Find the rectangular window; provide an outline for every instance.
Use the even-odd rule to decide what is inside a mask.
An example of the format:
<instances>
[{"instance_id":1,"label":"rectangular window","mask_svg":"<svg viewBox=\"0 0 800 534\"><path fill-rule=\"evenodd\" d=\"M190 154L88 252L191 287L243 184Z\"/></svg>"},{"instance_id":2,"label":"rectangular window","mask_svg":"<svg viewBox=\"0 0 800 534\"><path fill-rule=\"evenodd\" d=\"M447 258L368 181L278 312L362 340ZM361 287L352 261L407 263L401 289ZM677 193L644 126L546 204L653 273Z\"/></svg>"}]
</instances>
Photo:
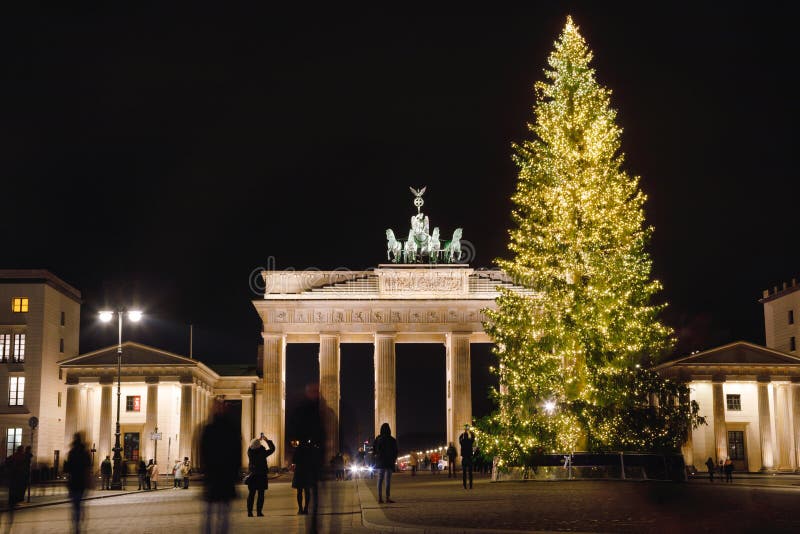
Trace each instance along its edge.
<instances>
[{"instance_id":1,"label":"rectangular window","mask_svg":"<svg viewBox=\"0 0 800 534\"><path fill-rule=\"evenodd\" d=\"M796 341L795 336L791 336L790 338L789 349L791 351L795 351L796 349Z\"/></svg>"},{"instance_id":2,"label":"rectangular window","mask_svg":"<svg viewBox=\"0 0 800 534\"><path fill-rule=\"evenodd\" d=\"M16 427L14 428L8 428L7 433L7 457L9 457L13 454L17 447L21 446L22 438L22 427Z\"/></svg>"},{"instance_id":3,"label":"rectangular window","mask_svg":"<svg viewBox=\"0 0 800 534\"><path fill-rule=\"evenodd\" d=\"M60 380L64 379L63 378L63 370L60 368L59 367L58 378Z\"/></svg>"},{"instance_id":4,"label":"rectangular window","mask_svg":"<svg viewBox=\"0 0 800 534\"><path fill-rule=\"evenodd\" d=\"M126 412L139 412L141 404L139 399L142 397L138 396L126 396Z\"/></svg>"},{"instance_id":5,"label":"rectangular window","mask_svg":"<svg viewBox=\"0 0 800 534\"><path fill-rule=\"evenodd\" d=\"M61 407L62 403L62 392L58 392L57 395L57 406L60 407Z\"/></svg>"},{"instance_id":6,"label":"rectangular window","mask_svg":"<svg viewBox=\"0 0 800 534\"><path fill-rule=\"evenodd\" d=\"M65 313L66 312L62 311L60 313L60 324L61 326L65 326Z\"/></svg>"},{"instance_id":7,"label":"rectangular window","mask_svg":"<svg viewBox=\"0 0 800 534\"><path fill-rule=\"evenodd\" d=\"M63 353L64 353L64 340L62 337L60 340L60 352Z\"/></svg>"},{"instance_id":8,"label":"rectangular window","mask_svg":"<svg viewBox=\"0 0 800 534\"><path fill-rule=\"evenodd\" d=\"M9 377L9 406L22 406L24 402L25 377L15 377Z\"/></svg>"},{"instance_id":9,"label":"rectangular window","mask_svg":"<svg viewBox=\"0 0 800 534\"><path fill-rule=\"evenodd\" d=\"M12 312L17 313L27 313L29 310L29 299L25 297L16 297L12 299Z\"/></svg>"},{"instance_id":10,"label":"rectangular window","mask_svg":"<svg viewBox=\"0 0 800 534\"><path fill-rule=\"evenodd\" d=\"M794 314L793 310L789 310L788 313L788 324L790 325L794 324Z\"/></svg>"},{"instance_id":11,"label":"rectangular window","mask_svg":"<svg viewBox=\"0 0 800 534\"><path fill-rule=\"evenodd\" d=\"M0 333L0 362L7 362L9 357L11 353L12 340L11 339L11 334L4 334Z\"/></svg>"},{"instance_id":12,"label":"rectangular window","mask_svg":"<svg viewBox=\"0 0 800 534\"><path fill-rule=\"evenodd\" d=\"M726 394L727 406L728 411L741 411L741 399L739 394Z\"/></svg>"},{"instance_id":13,"label":"rectangular window","mask_svg":"<svg viewBox=\"0 0 800 534\"><path fill-rule=\"evenodd\" d=\"M14 337L13 354L12 354L14 362L24 362L25 358L25 350L26 334L15 334Z\"/></svg>"}]
</instances>

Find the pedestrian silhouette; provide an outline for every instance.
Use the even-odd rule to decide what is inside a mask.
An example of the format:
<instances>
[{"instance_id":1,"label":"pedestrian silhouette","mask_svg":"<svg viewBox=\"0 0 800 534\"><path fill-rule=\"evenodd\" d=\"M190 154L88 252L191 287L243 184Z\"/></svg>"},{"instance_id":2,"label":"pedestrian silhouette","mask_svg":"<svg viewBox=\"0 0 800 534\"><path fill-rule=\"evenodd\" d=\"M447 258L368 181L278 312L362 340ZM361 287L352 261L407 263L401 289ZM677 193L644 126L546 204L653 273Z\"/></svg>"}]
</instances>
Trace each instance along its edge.
<instances>
[{"instance_id":1,"label":"pedestrian silhouette","mask_svg":"<svg viewBox=\"0 0 800 534\"><path fill-rule=\"evenodd\" d=\"M390 424L384 422L381 426L379 435L375 438L373 449L376 463L376 467L379 471L378 484L378 502L382 504L384 502L382 496L385 482L386 503L393 503L390 497L392 475L394 471L398 453L397 441L391 434Z\"/></svg>"},{"instance_id":2,"label":"pedestrian silhouette","mask_svg":"<svg viewBox=\"0 0 800 534\"><path fill-rule=\"evenodd\" d=\"M467 490L467 481L469 478L469 489L472 489L473 485L473 449L475 441L475 435L470 429L469 424L464 425L465 430L459 437L459 442L461 450L462 462L462 471L463 487Z\"/></svg>"},{"instance_id":3,"label":"pedestrian silhouette","mask_svg":"<svg viewBox=\"0 0 800 534\"><path fill-rule=\"evenodd\" d=\"M707 468L710 482L714 482L714 476L715 464L712 458L710 457L709 457L706 462L705 464Z\"/></svg>"},{"instance_id":4,"label":"pedestrian silhouette","mask_svg":"<svg viewBox=\"0 0 800 534\"><path fill-rule=\"evenodd\" d=\"M82 500L86 491L90 485L90 474L91 458L80 433L75 433L73 439L70 450L68 454L65 466L65 471L68 476L68 481L67 485L72 506L71 505L73 527L76 534L80 532L83 518L82 515Z\"/></svg>"},{"instance_id":5,"label":"pedestrian silhouette","mask_svg":"<svg viewBox=\"0 0 800 534\"><path fill-rule=\"evenodd\" d=\"M200 443L200 464L204 466L205 474L204 497L206 504L205 533L226 534L229 528L230 501L236 497L236 490L235 486L240 479L239 473L241 461L241 440L239 427L226 410L224 404L217 402L214 407L214 415L212 420L202 431Z\"/></svg>"},{"instance_id":6,"label":"pedestrian silhouette","mask_svg":"<svg viewBox=\"0 0 800 534\"><path fill-rule=\"evenodd\" d=\"M257 493L257 499L256 508L258 516L263 516L264 493L268 486L268 465L267 458L274 453L276 449L274 444L271 440L265 439L263 432L260 439L253 439L250 444L247 452L249 461L247 483L248 489L247 506L248 516L253 517L253 502ZM263 447L266 441L267 448Z\"/></svg>"}]
</instances>

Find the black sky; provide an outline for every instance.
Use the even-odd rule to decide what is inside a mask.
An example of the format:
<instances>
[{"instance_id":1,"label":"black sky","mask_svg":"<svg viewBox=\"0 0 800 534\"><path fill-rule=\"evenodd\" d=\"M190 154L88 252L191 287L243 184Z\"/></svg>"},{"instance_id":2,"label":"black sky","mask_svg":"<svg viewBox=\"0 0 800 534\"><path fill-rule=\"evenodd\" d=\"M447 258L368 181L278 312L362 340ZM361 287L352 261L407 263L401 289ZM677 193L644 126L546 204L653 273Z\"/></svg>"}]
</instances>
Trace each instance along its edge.
<instances>
[{"instance_id":1,"label":"black sky","mask_svg":"<svg viewBox=\"0 0 800 534\"><path fill-rule=\"evenodd\" d=\"M670 308L664 319L678 331L680 353L739 339L763 343L760 291L799 274L800 248L796 244L796 40L792 18L757 4L729 2L716 7L674 3L634 7L550 2L521 11L431 13L367 12L290 13L238 11L178 14L156 9L129 13L113 7L4 16L0 36L3 52L0 76L0 268L48 268L84 292L82 352L113 343L114 335L95 326L95 310L112 304L134 302L148 311L149 323L125 336L182 353L188 352L188 323L195 324L195 355L208 362L253 361L261 325L250 303L249 274L274 256L277 267L366 268L382 261L385 227L404 227L412 208L408 185L427 185L425 212L442 228L464 227L464 237L476 246L475 266L488 266L504 251L516 171L510 160L510 143L526 138L535 81L569 12L593 49L599 80L613 90L612 102L619 112L627 170L642 177L648 221L656 227L650 250Z\"/></svg>"}]
</instances>

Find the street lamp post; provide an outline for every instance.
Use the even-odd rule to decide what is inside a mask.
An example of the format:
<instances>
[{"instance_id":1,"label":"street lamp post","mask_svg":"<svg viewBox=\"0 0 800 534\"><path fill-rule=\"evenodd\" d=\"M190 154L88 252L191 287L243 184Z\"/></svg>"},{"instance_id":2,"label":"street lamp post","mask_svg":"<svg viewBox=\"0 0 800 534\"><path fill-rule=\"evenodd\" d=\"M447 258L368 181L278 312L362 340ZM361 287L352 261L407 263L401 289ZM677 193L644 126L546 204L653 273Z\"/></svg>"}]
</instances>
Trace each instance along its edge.
<instances>
[{"instance_id":1,"label":"street lamp post","mask_svg":"<svg viewBox=\"0 0 800 534\"><path fill-rule=\"evenodd\" d=\"M116 311L101 311L99 314L100 320L107 323L111 321L116 313L118 320L118 338L117 357L118 371L117 376L118 380L116 425L115 438L115 444L113 449L113 468L111 485L111 489L118 490L123 489L122 484L122 462L120 436L120 414L121 392L121 370L122 348L122 329L123 317L126 313L128 317L132 322L138 322L142 317L142 311L125 311L123 308Z\"/></svg>"}]
</instances>

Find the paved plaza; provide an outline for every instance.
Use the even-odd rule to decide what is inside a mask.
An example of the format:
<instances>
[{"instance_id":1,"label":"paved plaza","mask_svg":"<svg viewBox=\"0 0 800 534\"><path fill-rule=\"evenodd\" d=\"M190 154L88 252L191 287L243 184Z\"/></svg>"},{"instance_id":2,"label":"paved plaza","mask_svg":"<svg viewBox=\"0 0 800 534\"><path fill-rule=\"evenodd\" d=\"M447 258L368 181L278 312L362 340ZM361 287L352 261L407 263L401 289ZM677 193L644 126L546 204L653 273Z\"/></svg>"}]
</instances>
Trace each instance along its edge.
<instances>
[{"instance_id":1,"label":"paved plaza","mask_svg":"<svg viewBox=\"0 0 800 534\"><path fill-rule=\"evenodd\" d=\"M800 494L800 477L790 476L740 478L728 485L697 478L686 484L608 481L520 482L491 483L486 478L476 479L473 491L464 490L459 483L440 474L423 473L413 478L404 472L394 477L392 496L396 504L378 505L374 479L326 483L321 495L320 532L343 533L390 532L549 532L800 532L800 516L796 512ZM201 486L197 484L188 490L162 490L86 500L86 532L175 533L201 532L205 517ZM266 517L246 517L244 486L239 487L239 496L231 508L231 532L306 532L306 516L297 516L293 492L286 478L282 477L270 483L265 506ZM16 511L11 533L69 533L69 507L65 504L52 504ZM2 513L2 532L9 532L9 514Z\"/></svg>"}]
</instances>

